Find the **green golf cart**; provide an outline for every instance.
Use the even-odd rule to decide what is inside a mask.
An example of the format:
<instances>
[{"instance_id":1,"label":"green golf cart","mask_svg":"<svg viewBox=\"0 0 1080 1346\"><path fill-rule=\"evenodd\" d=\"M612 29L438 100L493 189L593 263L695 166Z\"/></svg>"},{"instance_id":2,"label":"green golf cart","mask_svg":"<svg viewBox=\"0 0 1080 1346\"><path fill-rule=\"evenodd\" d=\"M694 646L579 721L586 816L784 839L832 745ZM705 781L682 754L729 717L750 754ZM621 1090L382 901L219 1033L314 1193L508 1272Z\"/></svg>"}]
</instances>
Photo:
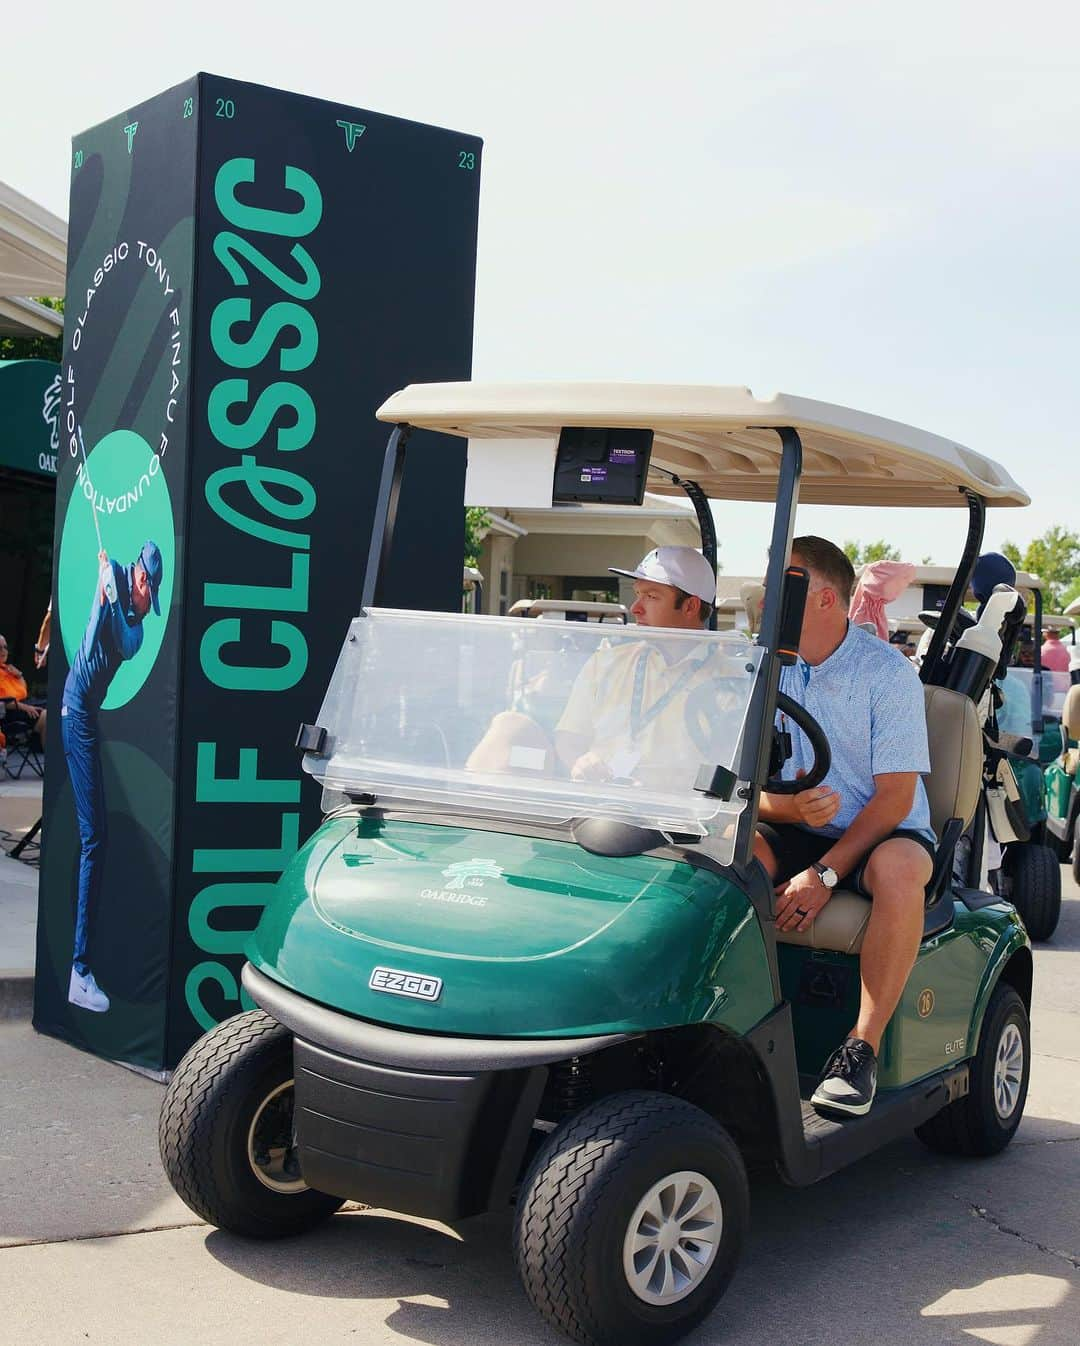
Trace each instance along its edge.
<instances>
[{"instance_id":1,"label":"green golf cart","mask_svg":"<svg viewBox=\"0 0 1080 1346\"><path fill-rule=\"evenodd\" d=\"M988 1156L1005 1148L1021 1120L1028 1082L1032 960L1028 935L1011 904L952 878L955 844L975 810L981 779L978 652L944 648L981 544L986 507L1028 503L1004 469L946 439L844 408L785 396L758 401L744 388L461 384L407 386L378 411L391 431L380 499L394 501L411 426L469 437L470 474L498 453L532 454L545 501L588 498L635 506L648 489L691 496L715 568L709 499L775 502L761 632L661 630L587 622L551 626L538 620L390 610L378 605L393 518L380 510L360 602L317 719L299 730L304 769L322 783L327 817L287 869L250 942L242 984L254 1007L208 1032L177 1066L162 1107L159 1148L172 1185L198 1216L255 1239L299 1234L351 1200L447 1222L512 1207L514 1255L527 1293L544 1319L579 1342L603 1346L672 1343L711 1312L735 1273L749 1224L748 1164L772 1163L793 1186L812 1184L912 1130L939 1153ZM923 665L932 769L926 781L938 842L919 959L880 1048L878 1099L864 1117L822 1117L807 1102L823 1064L854 1023L859 996L858 958L871 907L860 895L837 891L806 933L776 931L773 888L752 853L760 791L805 789L825 778L830 748L816 721L777 691L782 666L795 660L808 576L788 563L798 502L965 508L968 534L939 635ZM586 680L611 689L608 780L575 780L541 727L506 701L514 661L542 653L569 706ZM623 739L614 676L654 650L692 662L673 730L645 754ZM783 781L778 706L809 740L816 758L807 777Z\"/></svg>"},{"instance_id":2,"label":"green golf cart","mask_svg":"<svg viewBox=\"0 0 1080 1346\"><path fill-rule=\"evenodd\" d=\"M992 677L992 692L980 699L979 710L984 729L984 788L971 823L959 846L960 870L969 870L973 886L991 888L1009 899L1018 909L1033 940L1049 940L1057 927L1061 906L1061 877L1058 845L1050 829L1044 768L1060 753L1061 676L1041 667L1041 648L1047 621L1043 611L1044 582L1037 576L1018 571L1008 592L1020 599L1012 615L1008 644ZM956 571L948 566L918 566L909 587L886 609L889 625L901 629L920 624L919 651L926 652ZM976 613L961 609L951 631L954 636L976 625ZM1018 642L1026 652L1027 667L1012 663L1012 653ZM974 605L975 597L969 589L965 599Z\"/></svg>"}]
</instances>

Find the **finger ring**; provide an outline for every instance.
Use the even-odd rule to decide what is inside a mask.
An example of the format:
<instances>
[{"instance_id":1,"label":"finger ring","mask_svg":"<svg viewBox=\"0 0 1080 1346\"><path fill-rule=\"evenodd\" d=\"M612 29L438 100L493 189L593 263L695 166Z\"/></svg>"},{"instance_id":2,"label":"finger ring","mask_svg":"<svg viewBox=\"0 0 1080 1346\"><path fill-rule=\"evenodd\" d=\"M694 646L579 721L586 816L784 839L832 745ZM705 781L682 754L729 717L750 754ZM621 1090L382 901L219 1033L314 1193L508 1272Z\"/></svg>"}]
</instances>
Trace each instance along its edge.
<instances>
[{"instance_id":1,"label":"finger ring","mask_svg":"<svg viewBox=\"0 0 1080 1346\"><path fill-rule=\"evenodd\" d=\"M802 917L806 917L809 913L805 910L800 908L795 908L795 914Z\"/></svg>"}]
</instances>

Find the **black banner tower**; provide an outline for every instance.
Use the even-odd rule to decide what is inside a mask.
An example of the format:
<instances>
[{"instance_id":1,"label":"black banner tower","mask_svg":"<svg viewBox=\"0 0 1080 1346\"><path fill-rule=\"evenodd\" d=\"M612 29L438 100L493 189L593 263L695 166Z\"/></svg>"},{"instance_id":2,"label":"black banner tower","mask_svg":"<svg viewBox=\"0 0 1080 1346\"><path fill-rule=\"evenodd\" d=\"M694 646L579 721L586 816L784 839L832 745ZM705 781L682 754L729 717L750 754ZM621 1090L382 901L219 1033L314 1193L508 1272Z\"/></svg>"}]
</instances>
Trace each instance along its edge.
<instances>
[{"instance_id":1,"label":"black banner tower","mask_svg":"<svg viewBox=\"0 0 1080 1346\"><path fill-rule=\"evenodd\" d=\"M199 1033L244 1006L237 979L244 945L278 875L318 817L318 795L302 776L292 744L297 724L314 717L349 619L358 608L386 433L372 414L387 394L409 382L468 378L470 367L481 141L468 135L202 74L74 138L57 495L49 732L34 1025L97 1053L155 1073L170 1069ZM411 445L385 602L453 611L461 605L463 443L417 432Z\"/></svg>"}]
</instances>

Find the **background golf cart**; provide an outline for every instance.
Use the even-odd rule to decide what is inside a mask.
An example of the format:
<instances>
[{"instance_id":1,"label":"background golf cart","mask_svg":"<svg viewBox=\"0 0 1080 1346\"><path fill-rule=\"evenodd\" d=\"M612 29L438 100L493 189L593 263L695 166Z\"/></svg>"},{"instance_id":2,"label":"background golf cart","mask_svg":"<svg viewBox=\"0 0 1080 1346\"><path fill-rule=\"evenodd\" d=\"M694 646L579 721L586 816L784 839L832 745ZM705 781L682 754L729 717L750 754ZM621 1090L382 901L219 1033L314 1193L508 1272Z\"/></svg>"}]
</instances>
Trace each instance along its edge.
<instances>
[{"instance_id":1,"label":"background golf cart","mask_svg":"<svg viewBox=\"0 0 1080 1346\"><path fill-rule=\"evenodd\" d=\"M471 614L478 614L482 611L483 593L483 577L481 572L474 567L465 565L463 569L463 584L462 611Z\"/></svg>"},{"instance_id":2,"label":"background golf cart","mask_svg":"<svg viewBox=\"0 0 1080 1346\"><path fill-rule=\"evenodd\" d=\"M1003 703L993 716L1002 741L998 742L990 730L985 737L984 794L959 851L959 864L974 887L991 886L1017 906L1033 939L1046 940L1054 934L1060 914L1061 882L1058 847L1047 826L1048 794L1043 769L1060 753L1061 676L1041 668L1043 580L1037 576L1017 571L1013 588L1024 598L1028 613L1018 637L1031 651L1032 667L1009 666L996 682ZM909 587L886 607L890 628L908 629L908 624L923 625L916 658L925 657L956 570L947 566L918 566ZM976 600L969 588L964 601L974 607Z\"/></svg>"},{"instance_id":3,"label":"background golf cart","mask_svg":"<svg viewBox=\"0 0 1080 1346\"><path fill-rule=\"evenodd\" d=\"M607 602L583 600L520 599L511 606L508 616L534 618L545 620L580 622L585 621L626 625L629 619L629 610L624 604Z\"/></svg>"},{"instance_id":4,"label":"background golf cart","mask_svg":"<svg viewBox=\"0 0 1080 1346\"><path fill-rule=\"evenodd\" d=\"M951 1152L988 1154L1004 1147L1021 1118L1028 1058L1031 950L1014 910L993 895L952 889L952 848L976 804L980 752L974 702L965 691L941 684L965 676L942 633L924 663L933 770L927 784L940 841L918 968L887 1031L880 1055L882 1092L867 1115L829 1120L806 1102L825 1057L851 1027L868 902L838 891L809 930L777 935L769 880L751 859L758 797L770 776L781 664L795 660L806 573L787 568L799 495L814 503L967 505L968 534L956 584L944 609L951 625L982 539L986 503L1022 505L1027 499L1001 468L953 444L890 422L798 399L755 400L746 390L612 386L420 386L395 395L379 414L394 423L380 498L389 501L403 469L403 441L410 423L471 436L470 473L490 448L523 484L530 458L549 503L553 476L571 460L573 481L605 478L573 464L578 438L560 458L565 423L605 467L640 466L646 447L664 489L679 489L689 473L708 520L707 498L775 500L768 583L758 644L740 635L381 610L374 602L393 521L374 537L361 614L352 624L317 724L303 727L304 767L352 804L329 818L283 877L250 945L243 985L262 1010L218 1027L180 1064L164 1105L161 1153L177 1191L211 1222L261 1237L296 1231L324 1217L348 1195L445 1220L499 1207L521 1178L516 1217L516 1256L527 1290L544 1317L580 1341L621 1345L673 1341L711 1311L737 1264L748 1212L744 1156L769 1159L795 1184L808 1184L915 1128L929 1145ZM444 726L445 708L505 713L503 663L555 638L592 653L620 642L638 659L676 644L714 662L697 709L715 713L717 740L701 772L680 752L678 780L659 785L646 764L575 781L554 771L542 748L512 744L500 773L471 772L461 746L414 728L417 715ZM827 746L811 721L784 704L818 746L818 769L799 784L809 786L827 767Z\"/></svg>"},{"instance_id":5,"label":"background golf cart","mask_svg":"<svg viewBox=\"0 0 1080 1346\"><path fill-rule=\"evenodd\" d=\"M1062 751L1046 770L1045 779L1047 802L1047 830L1056 845L1061 859L1072 859L1073 874L1080 883L1080 754L1077 741L1080 735L1080 648L1077 644L1077 625L1080 620L1080 598L1066 607L1064 614L1047 618L1048 626L1056 626L1066 634L1066 642L1070 651L1069 686L1063 696L1061 708Z\"/></svg>"}]
</instances>

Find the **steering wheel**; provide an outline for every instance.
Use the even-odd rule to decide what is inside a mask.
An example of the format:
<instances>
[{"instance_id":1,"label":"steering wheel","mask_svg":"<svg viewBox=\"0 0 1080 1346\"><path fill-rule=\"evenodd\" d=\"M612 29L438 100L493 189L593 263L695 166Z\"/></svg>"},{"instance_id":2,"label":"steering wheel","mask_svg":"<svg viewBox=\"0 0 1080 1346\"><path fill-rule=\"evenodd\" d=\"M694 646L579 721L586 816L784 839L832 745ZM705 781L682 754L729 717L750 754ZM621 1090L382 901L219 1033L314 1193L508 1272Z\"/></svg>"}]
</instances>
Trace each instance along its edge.
<instances>
[{"instance_id":1,"label":"steering wheel","mask_svg":"<svg viewBox=\"0 0 1080 1346\"><path fill-rule=\"evenodd\" d=\"M772 777L766 783L764 789L769 794L792 795L810 789L821 783L830 769L831 753L827 739L821 727L805 708L782 692L777 692L777 708L789 718L802 730L809 742L814 755L810 770L805 775L793 780L785 780L779 777Z\"/></svg>"}]
</instances>

